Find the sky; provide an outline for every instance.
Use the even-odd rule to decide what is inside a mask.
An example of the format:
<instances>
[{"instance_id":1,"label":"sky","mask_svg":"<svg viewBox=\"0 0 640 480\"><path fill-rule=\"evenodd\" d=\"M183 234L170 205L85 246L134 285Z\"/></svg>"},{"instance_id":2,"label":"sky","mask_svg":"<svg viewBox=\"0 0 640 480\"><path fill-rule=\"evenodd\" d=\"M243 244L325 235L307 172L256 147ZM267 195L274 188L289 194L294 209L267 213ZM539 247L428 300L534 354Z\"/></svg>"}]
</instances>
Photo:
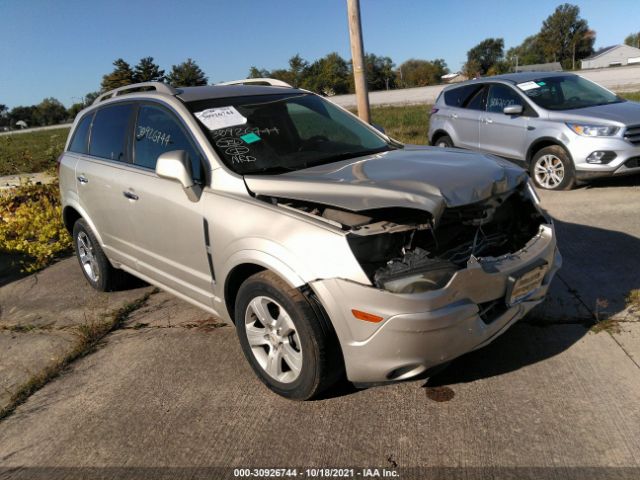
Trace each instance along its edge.
<instances>
[{"instance_id":1,"label":"sky","mask_svg":"<svg viewBox=\"0 0 640 480\"><path fill-rule=\"evenodd\" d=\"M350 60L350 51L345 0L181 0L177 1L115 0L108 1L86 0L0 0L0 103L10 106L38 104L45 97L54 96L67 106L78 101L85 94L99 89L102 76L112 70L112 62L120 56L133 66L143 57L152 56L165 71L189 57L193 58L207 74L210 83L245 78L251 65L267 69L286 68L288 59L297 53L310 62L333 51ZM520 43L527 36L538 32L544 19L562 2L557 0L360 0L364 45L367 52L390 57L397 65L410 58L431 59L444 58L452 72L460 70L470 48L487 37L504 37L505 50ZM621 43L627 34L640 30L640 0L586 0L571 2L580 6L582 16L597 33L596 48Z\"/></svg>"}]
</instances>

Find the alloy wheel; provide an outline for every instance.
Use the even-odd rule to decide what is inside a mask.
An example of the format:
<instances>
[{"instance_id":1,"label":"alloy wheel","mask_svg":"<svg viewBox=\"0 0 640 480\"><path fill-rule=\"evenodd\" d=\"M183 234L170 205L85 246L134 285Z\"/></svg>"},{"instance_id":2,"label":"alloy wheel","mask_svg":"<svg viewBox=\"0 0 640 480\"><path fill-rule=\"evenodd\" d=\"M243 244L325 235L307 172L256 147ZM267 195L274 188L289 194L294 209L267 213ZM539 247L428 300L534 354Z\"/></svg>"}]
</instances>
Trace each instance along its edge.
<instances>
[{"instance_id":1,"label":"alloy wheel","mask_svg":"<svg viewBox=\"0 0 640 480\"><path fill-rule=\"evenodd\" d=\"M551 154L547 154L541 156L537 161L534 167L534 173L537 183L543 187L549 189L557 188L562 182L565 176L565 166L561 159L555 155Z\"/></svg>"},{"instance_id":2,"label":"alloy wheel","mask_svg":"<svg viewBox=\"0 0 640 480\"><path fill-rule=\"evenodd\" d=\"M86 274L93 282L97 282L99 278L99 268L93 245L87 234L84 232L80 232L77 236L77 249L81 264Z\"/></svg>"},{"instance_id":3,"label":"alloy wheel","mask_svg":"<svg viewBox=\"0 0 640 480\"><path fill-rule=\"evenodd\" d=\"M254 297L247 307L245 314L245 329L249 345L256 361L269 376L281 383L292 383L299 377L302 369L303 355L300 339L294 323L286 310L275 300L266 296Z\"/></svg>"}]
</instances>

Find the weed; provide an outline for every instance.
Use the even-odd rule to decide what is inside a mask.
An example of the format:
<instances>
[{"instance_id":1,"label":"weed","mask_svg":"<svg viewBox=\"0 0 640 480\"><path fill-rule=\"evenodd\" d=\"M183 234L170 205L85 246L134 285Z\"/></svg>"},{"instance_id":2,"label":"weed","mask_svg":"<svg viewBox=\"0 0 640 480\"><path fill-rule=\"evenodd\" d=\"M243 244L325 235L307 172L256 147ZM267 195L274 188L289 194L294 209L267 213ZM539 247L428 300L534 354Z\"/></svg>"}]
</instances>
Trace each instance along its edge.
<instances>
[{"instance_id":1,"label":"weed","mask_svg":"<svg viewBox=\"0 0 640 480\"><path fill-rule=\"evenodd\" d=\"M636 289L630 291L626 298L626 306L631 308L633 309L640 308L640 289Z\"/></svg>"},{"instance_id":2,"label":"weed","mask_svg":"<svg viewBox=\"0 0 640 480\"><path fill-rule=\"evenodd\" d=\"M61 208L59 200L58 182L47 185L24 184L18 187L10 189L0 194L0 243L4 252L18 256L23 256L27 259L22 261L22 270L29 272L33 272L46 266L62 254L70 251L72 243L71 239L62 222Z\"/></svg>"}]
</instances>

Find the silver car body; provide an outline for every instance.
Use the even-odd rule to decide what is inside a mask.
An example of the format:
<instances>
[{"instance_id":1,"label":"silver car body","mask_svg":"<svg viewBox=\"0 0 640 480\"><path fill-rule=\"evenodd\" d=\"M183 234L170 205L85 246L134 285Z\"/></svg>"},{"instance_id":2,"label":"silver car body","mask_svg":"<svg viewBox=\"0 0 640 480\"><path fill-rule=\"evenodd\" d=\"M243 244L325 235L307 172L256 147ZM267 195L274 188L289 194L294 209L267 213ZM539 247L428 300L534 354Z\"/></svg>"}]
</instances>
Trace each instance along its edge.
<instances>
[{"instance_id":1,"label":"silver car body","mask_svg":"<svg viewBox=\"0 0 640 480\"><path fill-rule=\"evenodd\" d=\"M277 175L237 175L224 164L185 103L202 98L280 93L283 88L256 86L214 86L182 89L172 94L161 91L135 92L102 99L78 115L60 165L60 184L65 224L71 229L75 220L81 217L89 224L111 263L225 320L233 321L235 294L241 281L262 268L273 271L291 286L311 291L325 310L337 334L349 380L360 384L409 379L493 340L543 299L561 262L552 223L539 208L524 171L504 160L462 151L447 151L430 147L412 147ZM431 214L435 226L448 209L481 203L515 191L543 216L523 248L495 257L470 257L465 267L456 272L443 288L421 293L396 294L374 286L349 245L349 237L367 234L366 230L403 227L373 224L349 229L337 221L297 207L296 201L312 202L355 213L374 209L403 208ZM71 152L68 145L81 117L94 109L124 101L158 103L170 109L190 133L207 162L206 182L197 201L190 201L180 183L160 177L155 171L123 163ZM505 303L513 283L522 272L544 265L544 276L522 301ZM372 312L383 319L375 323L354 319L353 310ZM498 306L487 314L489 306Z\"/></svg>"},{"instance_id":2,"label":"silver car body","mask_svg":"<svg viewBox=\"0 0 640 480\"><path fill-rule=\"evenodd\" d=\"M640 104L629 101L613 104L559 111L546 110L533 102L515 85L551 77L574 75L566 73L528 72L487 77L458 84L446 88L436 101L429 128L429 139L434 146L440 137L446 134L452 139L454 146L490 153L529 164L536 151L551 145L561 145L570 155L575 167L577 177L582 179L636 173L640 173ZM475 110L448 105L445 101L445 92L468 85L489 85L494 84L505 85L520 97L527 108L523 115L507 115L501 112L490 112L483 110ZM578 135L568 127L568 123L610 126L620 128L616 135L608 137L589 137ZM587 156L598 151L614 152L616 157L608 163L600 164L587 162Z\"/></svg>"}]
</instances>

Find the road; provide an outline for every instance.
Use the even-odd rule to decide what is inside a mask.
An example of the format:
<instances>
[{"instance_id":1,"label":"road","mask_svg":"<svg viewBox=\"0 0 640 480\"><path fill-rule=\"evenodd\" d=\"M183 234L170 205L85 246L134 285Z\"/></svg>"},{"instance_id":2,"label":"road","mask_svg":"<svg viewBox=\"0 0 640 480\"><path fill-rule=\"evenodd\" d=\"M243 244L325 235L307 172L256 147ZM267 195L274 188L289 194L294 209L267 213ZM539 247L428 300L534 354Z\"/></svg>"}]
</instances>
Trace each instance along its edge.
<instances>
[{"instance_id":1,"label":"road","mask_svg":"<svg viewBox=\"0 0 640 480\"><path fill-rule=\"evenodd\" d=\"M62 124L54 125L40 127L36 127L24 129L5 132L0 132L0 136L5 135L21 134L26 133L41 131L53 130L63 128L70 128L73 123L66 123Z\"/></svg>"},{"instance_id":2,"label":"road","mask_svg":"<svg viewBox=\"0 0 640 480\"><path fill-rule=\"evenodd\" d=\"M155 293L119 329L107 336L96 351L78 360L0 422L0 478L234 478L232 467L378 467L397 472L400 478L538 478L571 479L595 478L640 479L640 322L623 304L628 291L640 288L640 219L636 213L640 198L640 178L604 181L572 192L542 192L543 205L555 216L565 264L553 285L549 303L487 347L454 361L444 372L428 381L417 381L356 391L345 387L320 400L302 403L288 401L275 395L258 382L243 358L233 328L164 293ZM38 274L0 288L0 301L4 309L0 325L35 325L31 331L14 331L10 345L63 332L87 311L93 319L99 311L149 289L96 296L84 282L73 258ZM594 317L619 319L609 331L590 332Z\"/></svg>"},{"instance_id":3,"label":"road","mask_svg":"<svg viewBox=\"0 0 640 480\"><path fill-rule=\"evenodd\" d=\"M577 73L611 90L621 92L640 91L640 65L630 67L623 67L581 71ZM429 104L433 104L444 87L444 85L417 88L370 92L370 105L376 105ZM352 107L356 106L355 94L330 97L332 101L344 107Z\"/></svg>"}]
</instances>

